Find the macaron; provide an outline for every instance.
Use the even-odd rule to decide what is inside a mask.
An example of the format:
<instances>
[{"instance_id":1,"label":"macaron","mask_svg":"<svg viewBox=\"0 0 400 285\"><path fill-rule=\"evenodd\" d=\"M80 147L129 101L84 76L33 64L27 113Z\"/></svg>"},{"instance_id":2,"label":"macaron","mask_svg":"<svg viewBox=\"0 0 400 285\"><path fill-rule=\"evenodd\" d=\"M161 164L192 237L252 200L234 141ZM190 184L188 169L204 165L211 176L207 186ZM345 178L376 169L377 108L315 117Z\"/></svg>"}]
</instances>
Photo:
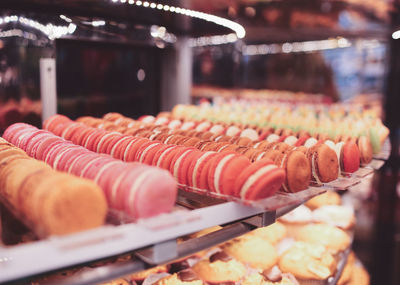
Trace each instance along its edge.
<instances>
[{"instance_id":1,"label":"macaron","mask_svg":"<svg viewBox=\"0 0 400 285\"><path fill-rule=\"evenodd\" d=\"M326 183L334 180L338 178L339 170L339 164L336 153L330 148L324 144L320 144L308 149L307 156L311 165L312 175L313 179L319 184Z\"/></svg>"},{"instance_id":2,"label":"macaron","mask_svg":"<svg viewBox=\"0 0 400 285\"><path fill-rule=\"evenodd\" d=\"M372 146L373 152L374 154L378 154L380 152L381 148L381 143L380 139L379 134L376 128L372 127L369 130L369 138Z\"/></svg>"},{"instance_id":3,"label":"macaron","mask_svg":"<svg viewBox=\"0 0 400 285\"><path fill-rule=\"evenodd\" d=\"M123 136L121 133L115 132L110 136L105 140L104 140L102 144L99 148L98 154L99 153L111 154L111 150L116 141L118 141Z\"/></svg>"},{"instance_id":4,"label":"macaron","mask_svg":"<svg viewBox=\"0 0 400 285\"><path fill-rule=\"evenodd\" d=\"M303 136L299 137L299 138L294 145L294 146L298 147L299 146L304 146L305 142L308 140L309 136Z\"/></svg>"},{"instance_id":5,"label":"macaron","mask_svg":"<svg viewBox=\"0 0 400 285\"><path fill-rule=\"evenodd\" d=\"M273 164L273 162L269 159L262 159L250 165L244 169L242 171L235 180L234 195L243 199L248 200L257 200L261 199L266 198L274 194L281 186L284 181L285 177L285 171Z\"/></svg>"},{"instance_id":6,"label":"macaron","mask_svg":"<svg viewBox=\"0 0 400 285\"><path fill-rule=\"evenodd\" d=\"M226 129L225 134L228 136L236 136L240 134L241 133L241 129L236 126L231 126Z\"/></svg>"},{"instance_id":7,"label":"macaron","mask_svg":"<svg viewBox=\"0 0 400 285\"><path fill-rule=\"evenodd\" d=\"M204 173L204 178L202 179L200 174L204 171L203 170L207 164L217 153L213 151L208 151L210 152L202 152L202 153L201 157L200 155L197 160L193 160L190 164L187 174L188 185L192 187L201 189L205 189L205 185L208 185L208 178Z\"/></svg>"},{"instance_id":8,"label":"macaron","mask_svg":"<svg viewBox=\"0 0 400 285\"><path fill-rule=\"evenodd\" d=\"M130 172L123 180L121 184L123 199L123 208L127 214L136 219L145 218L163 213L170 212L175 204L177 193L177 185L175 180L167 171L150 167L146 167L142 172Z\"/></svg>"},{"instance_id":9,"label":"macaron","mask_svg":"<svg viewBox=\"0 0 400 285\"><path fill-rule=\"evenodd\" d=\"M259 138L258 132L256 130L249 128L244 129L240 134L240 137L245 137L249 138L252 141L257 141Z\"/></svg>"},{"instance_id":10,"label":"macaron","mask_svg":"<svg viewBox=\"0 0 400 285\"><path fill-rule=\"evenodd\" d=\"M286 171L286 176L283 184L282 185L284 192L293 193L301 191L307 189L310 183L311 175L311 169L310 164L305 154L300 151L294 150L289 150L288 152L282 153L275 158L275 164Z\"/></svg>"},{"instance_id":11,"label":"macaron","mask_svg":"<svg viewBox=\"0 0 400 285\"><path fill-rule=\"evenodd\" d=\"M183 152L188 148L186 147L179 146L175 146L172 148L168 148L163 151L163 153L159 156L156 166L158 167L169 171L171 163L171 162L174 157L178 152L182 153Z\"/></svg>"},{"instance_id":12,"label":"macaron","mask_svg":"<svg viewBox=\"0 0 400 285\"><path fill-rule=\"evenodd\" d=\"M210 191L222 194L229 195L233 195L234 193L235 181L239 174L247 167L251 165L251 163L249 159L243 155L239 155L234 153L225 152L227 153L220 153L216 156L210 161L210 166L208 174L208 185Z\"/></svg>"},{"instance_id":13,"label":"macaron","mask_svg":"<svg viewBox=\"0 0 400 285\"><path fill-rule=\"evenodd\" d=\"M224 133L226 128L222 125L218 124L214 124L209 130L210 133L211 131L211 133L219 135Z\"/></svg>"},{"instance_id":14,"label":"macaron","mask_svg":"<svg viewBox=\"0 0 400 285\"><path fill-rule=\"evenodd\" d=\"M155 147L160 145L160 143L158 142L150 141L140 144L136 152L134 158L130 161L143 162L148 152ZM151 160L152 162L152 159Z\"/></svg>"},{"instance_id":15,"label":"macaron","mask_svg":"<svg viewBox=\"0 0 400 285\"><path fill-rule=\"evenodd\" d=\"M372 145L368 137L364 136L360 136L357 142L360 153L360 157L361 165L365 165L370 163L372 161L373 153Z\"/></svg>"},{"instance_id":16,"label":"macaron","mask_svg":"<svg viewBox=\"0 0 400 285\"><path fill-rule=\"evenodd\" d=\"M343 146L341 150L340 161L341 170L345 172L346 173L352 173L358 170L359 169L360 161L360 153L358 148L356 144L352 142L348 142L343 144Z\"/></svg>"},{"instance_id":17,"label":"macaron","mask_svg":"<svg viewBox=\"0 0 400 285\"><path fill-rule=\"evenodd\" d=\"M136 153L143 144L151 142L151 141L145 138L137 138L137 139L130 144L129 144L125 150L124 156L123 160L128 162L135 161L135 159Z\"/></svg>"},{"instance_id":18,"label":"macaron","mask_svg":"<svg viewBox=\"0 0 400 285\"><path fill-rule=\"evenodd\" d=\"M180 127L181 130L188 130L195 129L196 125L196 123L192 121L187 121L183 123Z\"/></svg>"},{"instance_id":19,"label":"macaron","mask_svg":"<svg viewBox=\"0 0 400 285\"><path fill-rule=\"evenodd\" d=\"M205 121L200 123L196 126L195 130L199 132L203 132L208 131L211 127L212 126L211 122Z\"/></svg>"},{"instance_id":20,"label":"macaron","mask_svg":"<svg viewBox=\"0 0 400 285\"><path fill-rule=\"evenodd\" d=\"M298 138L292 135L287 137L286 137L284 141L284 143L285 143L291 146L294 146L298 140Z\"/></svg>"},{"instance_id":21,"label":"macaron","mask_svg":"<svg viewBox=\"0 0 400 285\"><path fill-rule=\"evenodd\" d=\"M304 142L304 146L308 148L310 148L317 144L318 142L318 140L312 137L309 138Z\"/></svg>"},{"instance_id":22,"label":"macaron","mask_svg":"<svg viewBox=\"0 0 400 285\"><path fill-rule=\"evenodd\" d=\"M186 147L188 148L183 148L175 154L171 161L169 169L169 171L173 176L179 183L183 184L186 182L181 180L185 180L187 179L183 178L184 175L180 172L187 172L187 168L186 170L182 170L183 162L190 156L193 151L198 152L200 151L194 148Z\"/></svg>"},{"instance_id":23,"label":"macaron","mask_svg":"<svg viewBox=\"0 0 400 285\"><path fill-rule=\"evenodd\" d=\"M205 132L200 135L200 133L198 137L203 140L210 140L211 137L215 135L215 134L209 131L207 132Z\"/></svg>"},{"instance_id":24,"label":"macaron","mask_svg":"<svg viewBox=\"0 0 400 285\"><path fill-rule=\"evenodd\" d=\"M72 121L67 117L63 115L57 114L50 117L43 122L43 129L50 130L50 131L53 129L58 125Z\"/></svg>"},{"instance_id":25,"label":"macaron","mask_svg":"<svg viewBox=\"0 0 400 285\"><path fill-rule=\"evenodd\" d=\"M266 146L267 146L271 143L265 140L262 141L256 142L257 143L253 144L253 148L258 148L256 149L264 150Z\"/></svg>"},{"instance_id":26,"label":"macaron","mask_svg":"<svg viewBox=\"0 0 400 285\"><path fill-rule=\"evenodd\" d=\"M266 141L271 143L273 142L277 142L280 138L280 136L276 134L270 134L266 139Z\"/></svg>"}]
</instances>

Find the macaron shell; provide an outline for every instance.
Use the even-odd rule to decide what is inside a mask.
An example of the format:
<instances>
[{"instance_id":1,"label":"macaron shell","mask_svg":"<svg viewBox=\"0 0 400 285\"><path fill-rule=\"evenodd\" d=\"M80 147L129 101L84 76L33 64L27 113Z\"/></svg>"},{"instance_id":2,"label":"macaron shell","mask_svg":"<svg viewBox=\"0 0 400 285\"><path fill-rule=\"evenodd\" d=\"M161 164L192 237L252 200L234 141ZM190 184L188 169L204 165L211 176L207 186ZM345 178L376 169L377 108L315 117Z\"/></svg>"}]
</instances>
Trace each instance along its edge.
<instances>
[{"instance_id":1,"label":"macaron shell","mask_svg":"<svg viewBox=\"0 0 400 285\"><path fill-rule=\"evenodd\" d=\"M219 180L219 185L220 193L228 195L234 195L235 183L236 179L241 172L249 166L251 165L251 164L250 160L246 157L242 155L238 155L231 159L224 169L222 171L221 176Z\"/></svg>"},{"instance_id":2,"label":"macaron shell","mask_svg":"<svg viewBox=\"0 0 400 285\"><path fill-rule=\"evenodd\" d=\"M352 173L359 169L360 161L360 153L358 148L356 144L352 142L349 142L344 144L342 151L343 151L342 162L341 161L343 168L341 169L345 171L343 172Z\"/></svg>"},{"instance_id":3,"label":"macaron shell","mask_svg":"<svg viewBox=\"0 0 400 285\"><path fill-rule=\"evenodd\" d=\"M337 157L335 152L327 146L321 143L316 151L316 156L314 159L319 176L319 179L324 183L332 181L338 178L338 172L339 166Z\"/></svg>"},{"instance_id":4,"label":"macaron shell","mask_svg":"<svg viewBox=\"0 0 400 285\"><path fill-rule=\"evenodd\" d=\"M182 159L178 174L178 183L185 185L189 185L188 177L189 177L190 166L193 161L197 161L197 159L204 153L198 150L194 150L191 152L186 156Z\"/></svg>"},{"instance_id":5,"label":"macaron shell","mask_svg":"<svg viewBox=\"0 0 400 285\"><path fill-rule=\"evenodd\" d=\"M125 168L120 174L114 177L114 181L112 182L111 203L111 207L118 210L125 210L125 200L128 199L128 196L133 184L135 183L135 181L140 174L147 171L148 172L152 169L144 165L136 164L132 164L129 168Z\"/></svg>"},{"instance_id":6,"label":"macaron shell","mask_svg":"<svg viewBox=\"0 0 400 285\"><path fill-rule=\"evenodd\" d=\"M188 152L194 149L187 147L181 147L178 149L173 151L174 153L173 157L172 158L168 169L167 169L173 176L174 172L174 166L176 162L180 157L182 155L186 153L186 154L190 153Z\"/></svg>"},{"instance_id":7,"label":"macaron shell","mask_svg":"<svg viewBox=\"0 0 400 285\"><path fill-rule=\"evenodd\" d=\"M158 148L153 157L153 159L151 163L151 165L156 166L160 158L167 149L176 147L177 146L161 144Z\"/></svg>"},{"instance_id":8,"label":"macaron shell","mask_svg":"<svg viewBox=\"0 0 400 285\"><path fill-rule=\"evenodd\" d=\"M235 188L233 192L233 196L240 197L240 192L243 185L248 178L250 176L260 168L266 165L272 164L273 162L269 159L262 159L258 161L254 163L253 163L242 171L237 177L235 183Z\"/></svg>"},{"instance_id":9,"label":"macaron shell","mask_svg":"<svg viewBox=\"0 0 400 285\"><path fill-rule=\"evenodd\" d=\"M370 128L369 131L369 136L373 150L374 155L375 154L378 154L380 152L381 148L380 140L379 135L376 129L374 128Z\"/></svg>"},{"instance_id":10,"label":"macaron shell","mask_svg":"<svg viewBox=\"0 0 400 285\"><path fill-rule=\"evenodd\" d=\"M195 187L199 189L208 190L208 169L210 160L218 154L215 152L204 152L203 154L197 161L193 161L191 165L190 166L188 173L188 177L189 185Z\"/></svg>"},{"instance_id":11,"label":"macaron shell","mask_svg":"<svg viewBox=\"0 0 400 285\"><path fill-rule=\"evenodd\" d=\"M361 136L358 140L358 148L359 146L361 164L364 165L365 165L371 162L372 161L373 153L372 146L368 138L364 136Z\"/></svg>"},{"instance_id":12,"label":"macaron shell","mask_svg":"<svg viewBox=\"0 0 400 285\"><path fill-rule=\"evenodd\" d=\"M128 162L134 161L135 159L136 153L142 145L151 141L145 138L138 138L137 140L132 143L129 147L129 150L127 147L126 151L126 155L124 156L124 160Z\"/></svg>"},{"instance_id":13,"label":"macaron shell","mask_svg":"<svg viewBox=\"0 0 400 285\"><path fill-rule=\"evenodd\" d=\"M268 173L269 174L263 176L255 182L247 192L244 199L249 200L257 200L266 198L271 196L278 191L284 181L285 177L285 171L278 167Z\"/></svg>"},{"instance_id":14,"label":"macaron shell","mask_svg":"<svg viewBox=\"0 0 400 285\"><path fill-rule=\"evenodd\" d=\"M148 148L153 148L158 145L160 144L157 142L152 141L148 141L140 145L141 146L137 149L134 160L132 161L141 162L141 160L143 152L147 152Z\"/></svg>"},{"instance_id":15,"label":"macaron shell","mask_svg":"<svg viewBox=\"0 0 400 285\"><path fill-rule=\"evenodd\" d=\"M159 167L161 168L169 171L171 163L175 155L179 152L185 149L185 147L177 146L175 148L171 149L166 149L162 156L160 156L157 167Z\"/></svg>"},{"instance_id":16,"label":"macaron shell","mask_svg":"<svg viewBox=\"0 0 400 285\"><path fill-rule=\"evenodd\" d=\"M125 201L125 210L136 218L144 218L171 211L175 203L177 195L177 183L167 171L158 170L160 171L153 171L146 173L142 173L142 177L138 177L138 179L132 187L135 192L130 194L131 197L128 196Z\"/></svg>"},{"instance_id":17,"label":"macaron shell","mask_svg":"<svg viewBox=\"0 0 400 285\"><path fill-rule=\"evenodd\" d=\"M303 136L299 138L294 145L294 146L298 147L299 146L303 146L306 141L307 141L309 137L305 136Z\"/></svg>"},{"instance_id":18,"label":"macaron shell","mask_svg":"<svg viewBox=\"0 0 400 285\"><path fill-rule=\"evenodd\" d=\"M286 175L287 187L290 192L296 192L307 189L310 183L311 177L311 167L309 161L306 156L302 152L298 151L293 151L288 154L286 165Z\"/></svg>"}]
</instances>

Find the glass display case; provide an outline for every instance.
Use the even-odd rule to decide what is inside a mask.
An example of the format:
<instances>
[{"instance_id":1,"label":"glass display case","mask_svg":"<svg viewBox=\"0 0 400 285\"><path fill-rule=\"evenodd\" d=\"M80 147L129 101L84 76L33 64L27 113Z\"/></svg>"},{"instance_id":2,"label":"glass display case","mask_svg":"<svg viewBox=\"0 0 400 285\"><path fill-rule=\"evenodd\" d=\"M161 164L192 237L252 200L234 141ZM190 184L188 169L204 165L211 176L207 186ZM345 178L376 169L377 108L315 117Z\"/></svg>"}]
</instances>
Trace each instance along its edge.
<instances>
[{"instance_id":1,"label":"glass display case","mask_svg":"<svg viewBox=\"0 0 400 285\"><path fill-rule=\"evenodd\" d=\"M384 279L387 284L396 284L399 273L383 266L383 253L389 256L394 269L399 260L393 252L397 222L395 213L400 197L392 190L397 186L398 154L398 116L394 108L397 102L397 41L387 36L397 29L399 15L396 4L389 1L324 1L320 0L252 1L161 1L101 0L95 1L8 0L0 2L0 53L1 59L0 84L2 107L0 118L3 132L12 123L23 121L41 128L41 123L58 112L91 128L81 119L87 116L104 119L95 128L104 128L104 138L116 132L128 134L130 127L123 125L123 119L134 118L131 129L148 119L172 130L173 121L181 127L186 122L195 121L196 132L201 132L200 123L209 120L212 125L224 125L224 133L231 125L242 130L257 129L257 141L265 128L277 135L286 143L286 138L304 130L296 125L287 136L282 133L290 124L263 124L263 117L255 119L251 112L262 112L272 106L268 118L276 111L279 119L287 110L294 113L311 112L316 119L332 116L363 116L382 119L390 130L390 136L369 162L348 173L343 169L329 182L320 182L312 172L310 186L295 193L286 193L282 189L269 197L254 201L213 192L179 183L176 201L172 211L148 218L133 219L120 211L109 209L105 224L97 228L63 236L42 236L20 214L4 195L0 195L0 232L3 240L0 246L0 282L76 284L98 284L154 267L154 281L166 276L166 270L156 270L167 263L170 274L179 272L182 264L194 256L199 260L213 254L215 249L258 228L269 226L311 199L328 191L339 192L343 205L351 206L356 214L357 221L350 231L351 243L337 256L334 271L322 281L326 284L338 284L353 249L371 275L372 284ZM190 113L192 117L174 116L177 104L196 103L212 113ZM128 278L127 284L154 284L152 280ZM109 129L104 115L116 112L124 116L109 121ZM308 130L309 134L323 141L321 127L317 131ZM217 226L214 230L197 236L193 233ZM211 112L227 111L229 116L215 115ZM59 135L65 138L66 130L60 130ZM141 135L154 138L157 133ZM54 132L47 124L42 128Z\"/></svg>"}]
</instances>

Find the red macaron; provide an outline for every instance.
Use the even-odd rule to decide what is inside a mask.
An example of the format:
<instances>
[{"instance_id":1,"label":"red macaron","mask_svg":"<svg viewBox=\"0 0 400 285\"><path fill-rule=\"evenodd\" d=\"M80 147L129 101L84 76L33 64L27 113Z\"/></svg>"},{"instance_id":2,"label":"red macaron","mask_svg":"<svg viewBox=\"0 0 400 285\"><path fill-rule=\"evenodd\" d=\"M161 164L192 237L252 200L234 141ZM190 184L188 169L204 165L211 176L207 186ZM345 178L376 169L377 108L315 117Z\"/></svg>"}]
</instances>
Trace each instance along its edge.
<instances>
[{"instance_id":1,"label":"red macaron","mask_svg":"<svg viewBox=\"0 0 400 285\"><path fill-rule=\"evenodd\" d=\"M343 145L340 160L341 167L342 171L349 173L353 173L359 169L360 161L360 152L358 146L353 142L348 142Z\"/></svg>"},{"instance_id":2,"label":"red macaron","mask_svg":"<svg viewBox=\"0 0 400 285\"><path fill-rule=\"evenodd\" d=\"M273 162L269 159L262 159L252 164L243 170L237 178L235 182L235 188L234 192L235 196L239 197L246 200L256 200L266 198L274 194L281 186L285 179L285 171L273 164Z\"/></svg>"},{"instance_id":3,"label":"red macaron","mask_svg":"<svg viewBox=\"0 0 400 285\"><path fill-rule=\"evenodd\" d=\"M208 174L208 185L210 191L222 194L229 195L234 195L235 181L239 174L246 168L251 165L250 161L247 157L243 155L239 155L232 152L224 152L219 154L211 160L210 164L210 168Z\"/></svg>"}]
</instances>

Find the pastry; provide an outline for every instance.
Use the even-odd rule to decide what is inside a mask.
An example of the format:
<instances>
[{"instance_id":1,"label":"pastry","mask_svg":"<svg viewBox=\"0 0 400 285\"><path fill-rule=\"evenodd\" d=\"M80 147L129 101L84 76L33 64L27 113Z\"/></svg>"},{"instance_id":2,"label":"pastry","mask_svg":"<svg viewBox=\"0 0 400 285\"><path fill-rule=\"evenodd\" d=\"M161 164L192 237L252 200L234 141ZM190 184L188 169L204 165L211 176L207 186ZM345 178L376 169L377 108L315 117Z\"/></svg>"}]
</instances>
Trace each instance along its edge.
<instances>
[{"instance_id":1,"label":"pastry","mask_svg":"<svg viewBox=\"0 0 400 285\"><path fill-rule=\"evenodd\" d=\"M306 206L312 210L314 210L325 205L340 205L341 203L341 199L339 194L334 191L326 191L328 192L319 195L309 200L305 203Z\"/></svg>"},{"instance_id":2,"label":"pastry","mask_svg":"<svg viewBox=\"0 0 400 285\"><path fill-rule=\"evenodd\" d=\"M329 277L334 275L336 268L336 262L332 255L328 252L324 246L310 243L300 242L296 242L293 246L286 251L281 257L279 261L279 267L283 273L292 273L300 284L309 284L309 282L324 284Z\"/></svg>"},{"instance_id":3,"label":"pastry","mask_svg":"<svg viewBox=\"0 0 400 285\"><path fill-rule=\"evenodd\" d=\"M201 261L195 264L192 269L201 279L209 283L214 284L219 284L234 283L240 281L246 274L247 270L245 266L240 262L236 260L229 255L225 251L220 251L210 256L210 258Z\"/></svg>"},{"instance_id":4,"label":"pastry","mask_svg":"<svg viewBox=\"0 0 400 285\"><path fill-rule=\"evenodd\" d=\"M249 238L235 239L237 240L230 241L223 245L222 248L226 253L234 257L239 261L252 267L256 269L264 270L268 270L272 268L278 261L278 257L277 252L273 245L261 238L256 236Z\"/></svg>"},{"instance_id":5,"label":"pastry","mask_svg":"<svg viewBox=\"0 0 400 285\"><path fill-rule=\"evenodd\" d=\"M353 209L345 206L335 205L325 205L313 211L312 215L313 217L313 221L317 223L324 223L338 227L344 230L349 230L354 226L355 222L355 217Z\"/></svg>"},{"instance_id":6,"label":"pastry","mask_svg":"<svg viewBox=\"0 0 400 285\"><path fill-rule=\"evenodd\" d=\"M325 246L331 253L336 254L343 251L349 247L351 242L349 235L342 230L333 226L325 224L311 224L305 226L301 228L296 232L295 237L297 240L306 242Z\"/></svg>"},{"instance_id":7,"label":"pastry","mask_svg":"<svg viewBox=\"0 0 400 285\"><path fill-rule=\"evenodd\" d=\"M258 229L254 230L247 234L247 235L251 236L252 235L262 238L262 239L267 241L274 245L275 245L285 237L287 233L286 227L281 223L280 222L276 222L266 227L256 228Z\"/></svg>"},{"instance_id":8,"label":"pastry","mask_svg":"<svg viewBox=\"0 0 400 285\"><path fill-rule=\"evenodd\" d=\"M206 284L201 280L200 280L196 273L191 269L186 269L184 270L183 270L163 278L152 284L155 285L201 285Z\"/></svg>"},{"instance_id":9,"label":"pastry","mask_svg":"<svg viewBox=\"0 0 400 285\"><path fill-rule=\"evenodd\" d=\"M290 237L295 237L299 229L311 222L312 222L312 213L310 209L303 205L300 205L300 206L283 216L278 219L279 223L280 222L286 227L287 231L287 235Z\"/></svg>"}]
</instances>

